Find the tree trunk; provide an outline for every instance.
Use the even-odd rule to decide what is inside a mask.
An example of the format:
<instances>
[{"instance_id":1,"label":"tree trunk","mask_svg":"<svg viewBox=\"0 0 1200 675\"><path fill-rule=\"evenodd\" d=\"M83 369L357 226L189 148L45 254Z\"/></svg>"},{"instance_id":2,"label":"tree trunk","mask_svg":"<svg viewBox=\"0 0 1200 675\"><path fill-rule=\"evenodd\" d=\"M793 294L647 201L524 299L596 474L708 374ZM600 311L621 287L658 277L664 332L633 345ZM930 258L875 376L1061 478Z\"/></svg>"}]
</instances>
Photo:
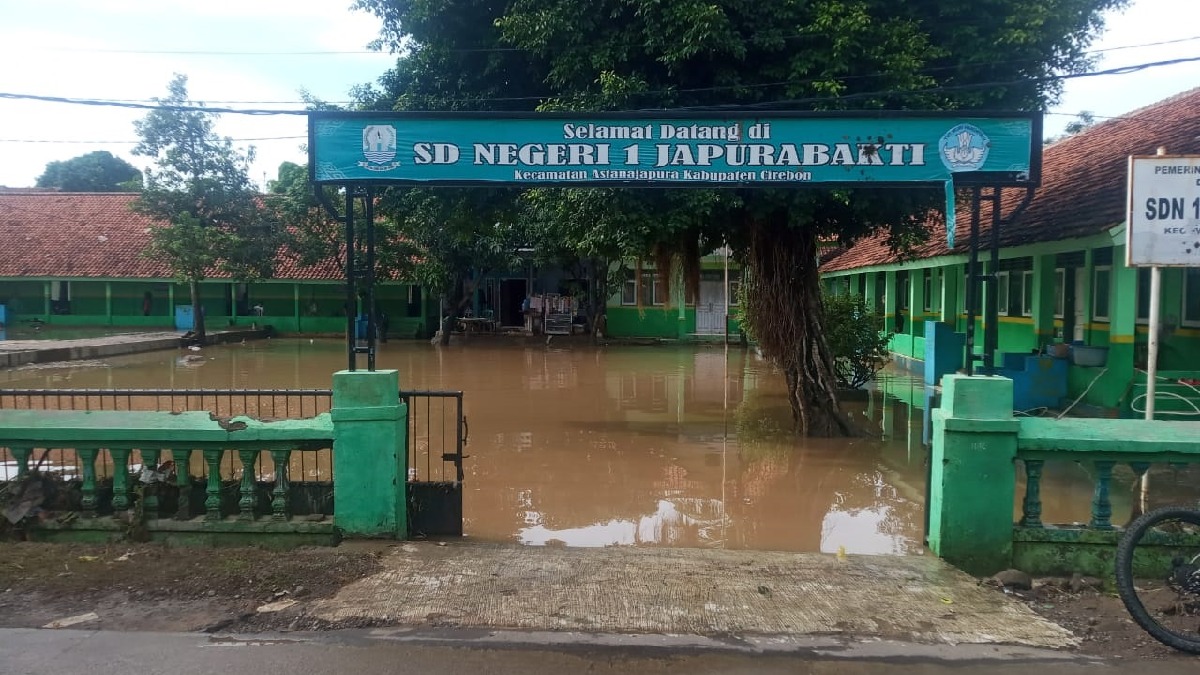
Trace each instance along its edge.
<instances>
[{"instance_id":1,"label":"tree trunk","mask_svg":"<svg viewBox=\"0 0 1200 675\"><path fill-rule=\"evenodd\" d=\"M748 278L745 310L749 324L763 354L782 368L787 384L789 401L797 431L810 436L852 435L852 428L839 406L832 354L824 336L823 313L818 266L817 235L812 229L791 227L786 212L777 212L766 219L752 224L751 243L748 252Z\"/></svg>"},{"instance_id":2,"label":"tree trunk","mask_svg":"<svg viewBox=\"0 0 1200 675\"><path fill-rule=\"evenodd\" d=\"M189 287L194 320L193 333L196 339L202 343L206 337L205 319L202 306L199 285L199 281L193 280L189 282Z\"/></svg>"}]
</instances>

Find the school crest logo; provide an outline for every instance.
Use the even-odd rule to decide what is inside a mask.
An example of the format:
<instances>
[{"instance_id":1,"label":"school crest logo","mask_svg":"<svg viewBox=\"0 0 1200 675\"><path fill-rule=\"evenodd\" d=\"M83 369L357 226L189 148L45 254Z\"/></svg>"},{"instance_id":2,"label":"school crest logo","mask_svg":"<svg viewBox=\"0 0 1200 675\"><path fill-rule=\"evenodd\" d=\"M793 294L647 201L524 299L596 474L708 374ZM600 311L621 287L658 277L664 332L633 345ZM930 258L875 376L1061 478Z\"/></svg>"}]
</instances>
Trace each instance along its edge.
<instances>
[{"instance_id":1,"label":"school crest logo","mask_svg":"<svg viewBox=\"0 0 1200 675\"><path fill-rule=\"evenodd\" d=\"M390 125L369 125L363 128L362 143L362 151L366 161L360 161L357 165L370 171L387 171L399 166L399 162L395 160L397 148L397 136L395 128Z\"/></svg>"},{"instance_id":2,"label":"school crest logo","mask_svg":"<svg viewBox=\"0 0 1200 675\"><path fill-rule=\"evenodd\" d=\"M989 154L990 146L990 139L977 127L970 124L961 124L952 128L942 136L939 145L939 153L945 166L952 172L975 171L983 167Z\"/></svg>"}]
</instances>

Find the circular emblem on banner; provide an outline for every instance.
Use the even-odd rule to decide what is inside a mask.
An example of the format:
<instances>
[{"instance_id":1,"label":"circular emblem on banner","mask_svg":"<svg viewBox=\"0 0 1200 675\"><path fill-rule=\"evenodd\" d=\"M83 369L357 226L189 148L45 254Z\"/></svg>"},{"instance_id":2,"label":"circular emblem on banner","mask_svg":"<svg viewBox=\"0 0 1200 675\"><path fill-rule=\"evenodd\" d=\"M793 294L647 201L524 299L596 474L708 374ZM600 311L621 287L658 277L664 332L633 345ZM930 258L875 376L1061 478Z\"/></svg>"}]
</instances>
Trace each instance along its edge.
<instances>
[{"instance_id":1,"label":"circular emblem on banner","mask_svg":"<svg viewBox=\"0 0 1200 675\"><path fill-rule=\"evenodd\" d=\"M363 128L362 137L362 154L367 161L359 162L359 166L371 171L384 171L392 169L400 164L395 160L397 148L397 134L395 128L390 125L370 125Z\"/></svg>"},{"instance_id":2,"label":"circular emblem on banner","mask_svg":"<svg viewBox=\"0 0 1200 675\"><path fill-rule=\"evenodd\" d=\"M938 146L943 163L951 172L974 171L979 170L985 164L989 151L990 141L986 134L976 126L969 124L959 124L948 131L942 136Z\"/></svg>"}]
</instances>

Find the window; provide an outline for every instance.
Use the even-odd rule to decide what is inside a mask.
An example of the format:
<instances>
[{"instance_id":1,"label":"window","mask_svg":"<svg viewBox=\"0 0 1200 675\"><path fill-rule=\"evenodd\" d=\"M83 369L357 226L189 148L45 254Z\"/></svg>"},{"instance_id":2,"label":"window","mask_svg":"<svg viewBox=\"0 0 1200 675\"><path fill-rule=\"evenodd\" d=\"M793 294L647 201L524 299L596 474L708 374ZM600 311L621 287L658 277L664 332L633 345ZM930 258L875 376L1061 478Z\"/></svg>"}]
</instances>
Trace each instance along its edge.
<instances>
[{"instance_id":1,"label":"window","mask_svg":"<svg viewBox=\"0 0 1200 675\"><path fill-rule=\"evenodd\" d=\"M635 280L636 272L630 270L622 286L621 305L638 305L639 293L643 302L649 301L651 305L665 305L668 290L664 288L658 273L652 270L643 272L640 287Z\"/></svg>"},{"instance_id":2,"label":"window","mask_svg":"<svg viewBox=\"0 0 1200 675\"><path fill-rule=\"evenodd\" d=\"M738 305L740 300L740 296L741 280L731 279L729 282L729 288L728 295L729 305L734 306Z\"/></svg>"},{"instance_id":3,"label":"window","mask_svg":"<svg viewBox=\"0 0 1200 675\"><path fill-rule=\"evenodd\" d=\"M996 273L995 289L997 300L998 315L1007 316L1010 311L1010 273L1006 271Z\"/></svg>"},{"instance_id":4,"label":"window","mask_svg":"<svg viewBox=\"0 0 1200 675\"><path fill-rule=\"evenodd\" d=\"M1093 319L1100 321L1108 321L1110 314L1111 266L1098 266L1094 269L1093 278Z\"/></svg>"},{"instance_id":5,"label":"window","mask_svg":"<svg viewBox=\"0 0 1200 675\"><path fill-rule=\"evenodd\" d=\"M630 271L627 275L622 287L621 305L637 305L637 284L634 276L634 272Z\"/></svg>"},{"instance_id":6,"label":"window","mask_svg":"<svg viewBox=\"0 0 1200 675\"><path fill-rule=\"evenodd\" d=\"M646 279L645 283L651 287L651 295L650 297L652 305L663 305L667 297L668 290L664 287L660 275L656 272L643 272Z\"/></svg>"},{"instance_id":7,"label":"window","mask_svg":"<svg viewBox=\"0 0 1200 675\"><path fill-rule=\"evenodd\" d=\"M1058 267L1055 271L1055 286L1054 290L1055 296L1055 302L1054 317L1060 319L1065 316L1065 299L1066 277L1066 270Z\"/></svg>"},{"instance_id":8,"label":"window","mask_svg":"<svg viewBox=\"0 0 1200 675\"><path fill-rule=\"evenodd\" d=\"M909 273L904 273L902 279L898 279L897 285L898 299L898 310L905 311L909 309L911 292L911 279Z\"/></svg>"},{"instance_id":9,"label":"window","mask_svg":"<svg viewBox=\"0 0 1200 675\"><path fill-rule=\"evenodd\" d=\"M933 306L933 285L932 270L927 269L922 272L923 280L923 311L930 312Z\"/></svg>"},{"instance_id":10,"label":"window","mask_svg":"<svg viewBox=\"0 0 1200 675\"><path fill-rule=\"evenodd\" d=\"M1182 305L1183 325L1200 326L1200 268L1186 268L1184 272L1184 279Z\"/></svg>"},{"instance_id":11,"label":"window","mask_svg":"<svg viewBox=\"0 0 1200 675\"><path fill-rule=\"evenodd\" d=\"M1139 268L1137 271L1137 296L1136 319L1138 323L1148 323L1150 308L1150 296L1151 272L1150 268Z\"/></svg>"},{"instance_id":12,"label":"window","mask_svg":"<svg viewBox=\"0 0 1200 675\"><path fill-rule=\"evenodd\" d=\"M1021 316L1032 316L1034 291L1033 278L1033 274L1032 270L1027 270L1022 272L1020 276L1021 290Z\"/></svg>"}]
</instances>

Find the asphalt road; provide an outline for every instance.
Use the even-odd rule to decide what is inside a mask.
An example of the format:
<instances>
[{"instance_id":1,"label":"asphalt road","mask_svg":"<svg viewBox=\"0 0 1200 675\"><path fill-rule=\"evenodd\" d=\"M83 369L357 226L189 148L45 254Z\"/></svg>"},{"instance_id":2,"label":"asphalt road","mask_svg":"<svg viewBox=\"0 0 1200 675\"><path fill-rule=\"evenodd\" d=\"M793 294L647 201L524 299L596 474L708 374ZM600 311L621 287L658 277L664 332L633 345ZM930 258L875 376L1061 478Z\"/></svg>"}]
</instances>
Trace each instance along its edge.
<instances>
[{"instance_id":1,"label":"asphalt road","mask_svg":"<svg viewBox=\"0 0 1200 675\"><path fill-rule=\"evenodd\" d=\"M872 675L933 675L966 669L977 675L1028 675L1031 669L1053 668L1057 675L1081 673L1136 673L1152 668L1157 675L1195 674L1200 658L1185 657L1153 662L1096 661L1057 651L980 645L934 646L875 641L850 644L828 638L728 640L689 637L481 631L389 630L260 636L214 636L198 634L2 629L0 633L0 673L28 675L206 674L249 675L277 672L311 675L327 673L370 675L377 673L418 673L422 675L508 673L543 675L570 673L673 674L760 673Z\"/></svg>"}]
</instances>

